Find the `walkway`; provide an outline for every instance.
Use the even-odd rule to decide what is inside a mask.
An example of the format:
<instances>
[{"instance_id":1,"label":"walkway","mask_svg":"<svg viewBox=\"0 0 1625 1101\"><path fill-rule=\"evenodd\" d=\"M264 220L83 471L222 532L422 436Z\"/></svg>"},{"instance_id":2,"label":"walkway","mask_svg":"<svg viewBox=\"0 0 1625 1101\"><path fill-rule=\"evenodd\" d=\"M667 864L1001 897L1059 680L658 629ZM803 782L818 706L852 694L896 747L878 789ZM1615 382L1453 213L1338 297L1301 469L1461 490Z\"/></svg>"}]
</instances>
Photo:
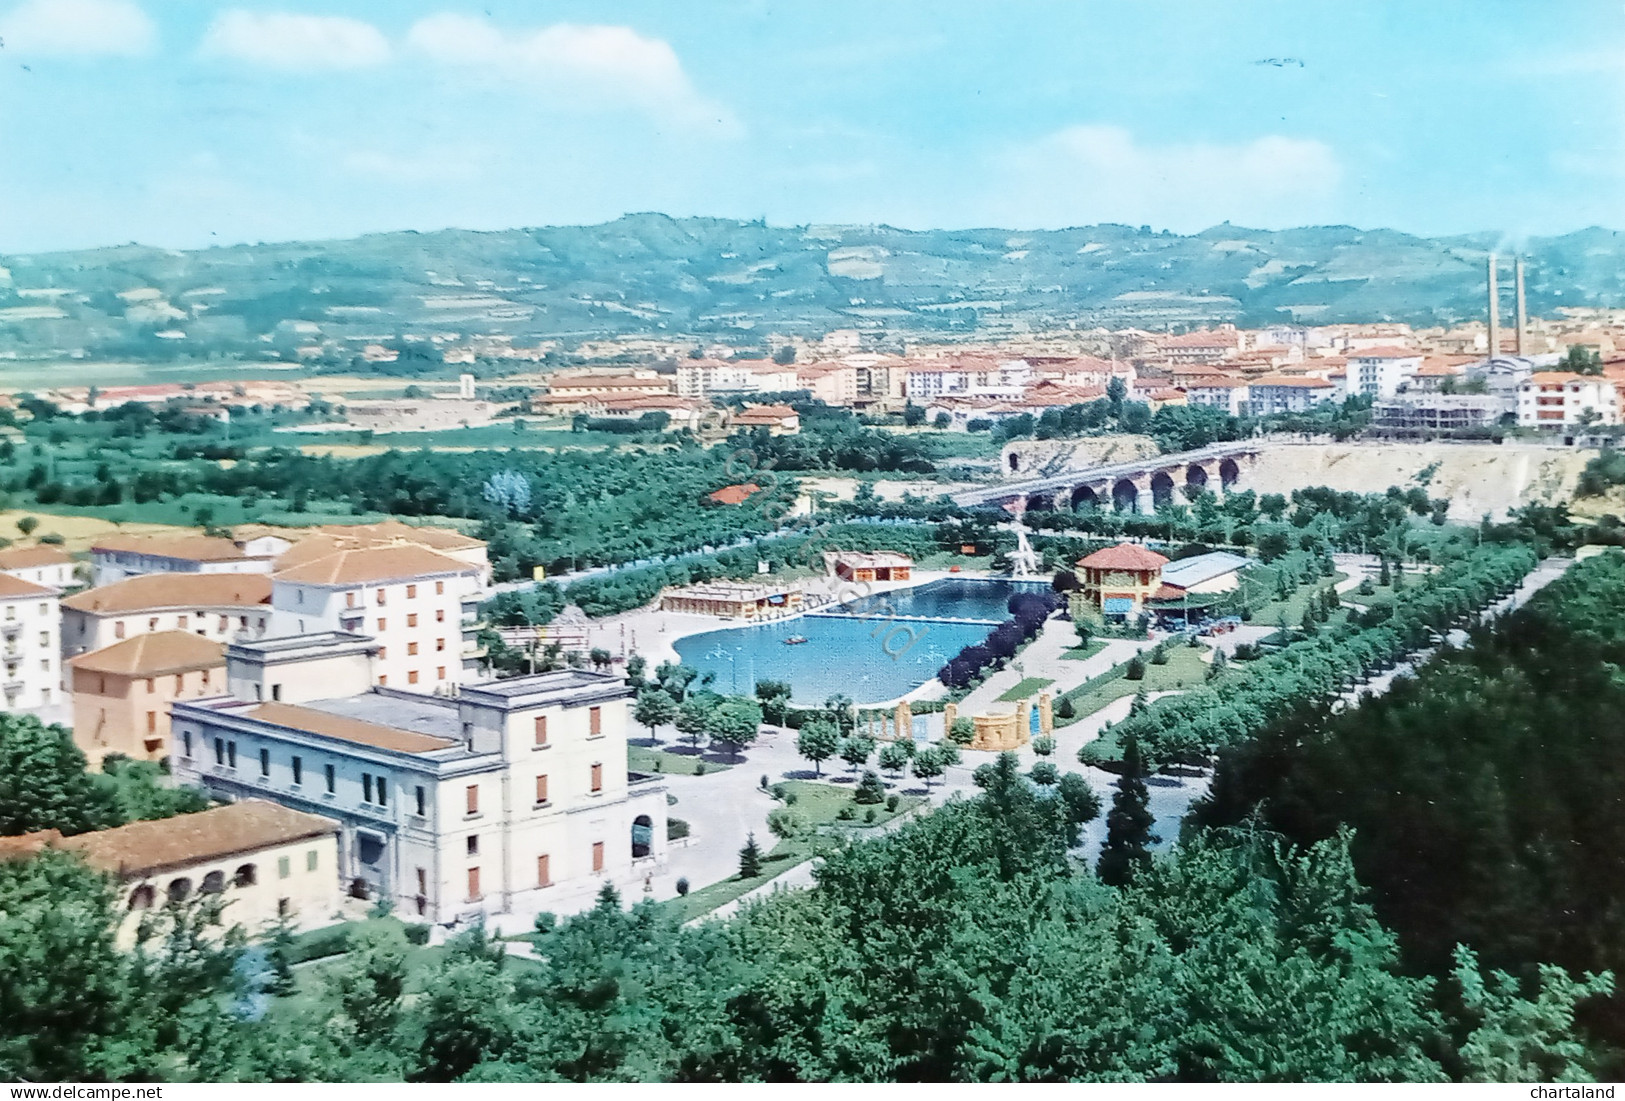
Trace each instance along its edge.
<instances>
[{"instance_id":1,"label":"walkway","mask_svg":"<svg viewBox=\"0 0 1625 1101\"><path fill-rule=\"evenodd\" d=\"M994 673L982 684L965 697L960 706L961 714L1014 711L1017 704L999 701L999 697L1027 677L1047 678L1055 682L1046 689L1056 696L1105 672L1115 665L1127 660L1133 653L1155 646L1155 640L1104 640L1104 649L1085 660L1077 660L1064 657L1065 652L1078 646L1077 635L1072 621L1052 618L1046 622L1040 634L1019 653L1005 668Z\"/></svg>"}]
</instances>

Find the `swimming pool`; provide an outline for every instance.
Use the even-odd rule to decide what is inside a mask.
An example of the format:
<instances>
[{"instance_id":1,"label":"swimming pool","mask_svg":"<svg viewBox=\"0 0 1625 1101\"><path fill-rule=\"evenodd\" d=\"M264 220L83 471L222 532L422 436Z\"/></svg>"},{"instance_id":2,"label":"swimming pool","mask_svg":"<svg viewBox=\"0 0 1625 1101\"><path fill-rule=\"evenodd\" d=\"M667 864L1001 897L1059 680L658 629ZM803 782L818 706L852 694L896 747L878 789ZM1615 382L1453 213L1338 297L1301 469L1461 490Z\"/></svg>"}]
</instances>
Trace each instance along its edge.
<instances>
[{"instance_id":1,"label":"swimming pool","mask_svg":"<svg viewBox=\"0 0 1625 1101\"><path fill-rule=\"evenodd\" d=\"M760 680L778 680L790 684L794 702L804 705L820 704L833 694L842 694L863 705L901 697L932 678L944 663L967 645L982 641L991 629L989 623L1009 618L1005 606L1012 592L1048 587L1042 583L945 579L844 606L853 614L816 614L773 623L717 630L680 639L673 644L682 662L714 677L713 686L719 692L749 694ZM800 636L808 641L791 645L784 640ZM988 622L951 622L954 618Z\"/></svg>"}]
</instances>

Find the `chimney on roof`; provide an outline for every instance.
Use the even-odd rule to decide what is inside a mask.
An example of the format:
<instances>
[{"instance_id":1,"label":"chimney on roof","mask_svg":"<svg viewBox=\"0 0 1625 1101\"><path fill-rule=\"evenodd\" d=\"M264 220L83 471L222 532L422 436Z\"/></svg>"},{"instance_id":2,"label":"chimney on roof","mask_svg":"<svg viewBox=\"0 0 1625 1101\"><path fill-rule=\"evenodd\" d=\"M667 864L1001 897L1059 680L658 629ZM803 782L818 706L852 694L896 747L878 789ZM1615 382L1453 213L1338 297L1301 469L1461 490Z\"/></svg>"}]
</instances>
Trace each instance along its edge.
<instances>
[{"instance_id":1,"label":"chimney on roof","mask_svg":"<svg viewBox=\"0 0 1625 1101\"><path fill-rule=\"evenodd\" d=\"M1520 257L1515 260L1516 311L1515 350L1517 355L1521 357L1525 354L1526 306L1525 293L1525 261Z\"/></svg>"},{"instance_id":2,"label":"chimney on roof","mask_svg":"<svg viewBox=\"0 0 1625 1101\"><path fill-rule=\"evenodd\" d=\"M1488 287L1488 356L1492 358L1499 354L1499 329L1497 259L1494 253L1490 253L1487 261Z\"/></svg>"}]
</instances>

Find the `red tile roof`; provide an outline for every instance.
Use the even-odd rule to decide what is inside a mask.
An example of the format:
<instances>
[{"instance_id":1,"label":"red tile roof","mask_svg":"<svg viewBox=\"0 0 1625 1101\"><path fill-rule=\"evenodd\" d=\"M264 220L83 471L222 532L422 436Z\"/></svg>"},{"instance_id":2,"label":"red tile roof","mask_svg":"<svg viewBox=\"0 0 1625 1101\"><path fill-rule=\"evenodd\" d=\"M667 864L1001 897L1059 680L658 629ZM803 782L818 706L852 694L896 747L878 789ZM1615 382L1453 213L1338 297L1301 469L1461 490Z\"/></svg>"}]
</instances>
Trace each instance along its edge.
<instances>
[{"instance_id":1,"label":"red tile roof","mask_svg":"<svg viewBox=\"0 0 1625 1101\"><path fill-rule=\"evenodd\" d=\"M1151 571L1159 570L1170 561L1166 557L1137 544L1125 542L1093 553L1078 560L1076 565L1082 568L1091 569Z\"/></svg>"},{"instance_id":2,"label":"red tile roof","mask_svg":"<svg viewBox=\"0 0 1625 1101\"><path fill-rule=\"evenodd\" d=\"M1419 358L1424 354L1418 351L1397 346L1380 346L1371 348L1352 350L1348 352L1348 358L1355 359L1388 359Z\"/></svg>"},{"instance_id":3,"label":"red tile roof","mask_svg":"<svg viewBox=\"0 0 1625 1101\"><path fill-rule=\"evenodd\" d=\"M728 505L736 505L741 504L751 496L760 491L761 487L753 483L747 483L724 487L708 495L708 499L716 503Z\"/></svg>"}]
</instances>

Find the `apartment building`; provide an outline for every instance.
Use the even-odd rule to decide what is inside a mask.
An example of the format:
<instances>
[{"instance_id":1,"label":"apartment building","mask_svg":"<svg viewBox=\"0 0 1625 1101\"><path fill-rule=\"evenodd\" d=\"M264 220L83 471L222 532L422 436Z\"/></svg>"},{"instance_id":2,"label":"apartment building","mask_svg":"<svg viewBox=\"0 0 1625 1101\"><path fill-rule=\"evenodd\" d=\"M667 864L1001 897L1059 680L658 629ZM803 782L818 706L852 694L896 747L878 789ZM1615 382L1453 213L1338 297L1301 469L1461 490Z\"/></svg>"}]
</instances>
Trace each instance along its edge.
<instances>
[{"instance_id":1,"label":"apartment building","mask_svg":"<svg viewBox=\"0 0 1625 1101\"><path fill-rule=\"evenodd\" d=\"M796 389L807 391L812 398L832 406L853 406L860 396L859 379L859 368L839 362L802 365L796 367Z\"/></svg>"},{"instance_id":2,"label":"apartment building","mask_svg":"<svg viewBox=\"0 0 1625 1101\"><path fill-rule=\"evenodd\" d=\"M292 810L266 800L248 799L210 810L66 837L54 830L0 839L0 860L52 848L77 853L87 864L117 880L123 900L123 916L115 935L118 946L127 950L137 943L140 925L154 909L199 895L217 896L222 903L222 920L215 936L239 927L249 936L260 936L283 917L302 927L322 926L338 919L341 896L336 871L339 824L331 819Z\"/></svg>"},{"instance_id":3,"label":"apartment building","mask_svg":"<svg viewBox=\"0 0 1625 1101\"><path fill-rule=\"evenodd\" d=\"M378 642L375 684L419 693L450 692L478 667L479 651L474 637L478 606L484 592L478 567L413 543L346 548L279 569L272 577L272 636L301 635L335 631L364 635Z\"/></svg>"},{"instance_id":4,"label":"apartment building","mask_svg":"<svg viewBox=\"0 0 1625 1101\"><path fill-rule=\"evenodd\" d=\"M917 404L948 396L996 397L1014 400L1019 399L1034 380L1034 369L1024 360L998 360L967 357L945 362L917 361L908 365L905 374L904 390L907 398Z\"/></svg>"},{"instance_id":5,"label":"apartment building","mask_svg":"<svg viewBox=\"0 0 1625 1101\"><path fill-rule=\"evenodd\" d=\"M214 573L187 575L155 572L83 591L62 600L62 645L64 658L102 649L145 634L180 631L220 643L263 636L270 627L272 582L268 574Z\"/></svg>"},{"instance_id":6,"label":"apartment building","mask_svg":"<svg viewBox=\"0 0 1625 1101\"><path fill-rule=\"evenodd\" d=\"M274 569L282 570L327 556L342 550L408 545L426 548L475 568L482 586L490 583L492 571L486 542L451 529L410 525L397 520L386 520L377 523L350 525L327 525L314 529L278 557Z\"/></svg>"},{"instance_id":7,"label":"apartment building","mask_svg":"<svg viewBox=\"0 0 1625 1101\"><path fill-rule=\"evenodd\" d=\"M0 670L0 693L7 711L34 709L60 701L61 670L60 657L60 595L58 590L0 573Z\"/></svg>"},{"instance_id":8,"label":"apartment building","mask_svg":"<svg viewBox=\"0 0 1625 1101\"><path fill-rule=\"evenodd\" d=\"M350 895L389 899L400 914L442 923L485 913L549 909L549 900L606 881L628 884L664 867L667 796L657 777L630 774L626 766L630 691L618 677L578 670L550 672L463 688L456 698L416 695L371 683L372 641L336 633L238 644L227 649L228 696L175 703L172 770L180 782L201 784L224 799L261 798L340 821L339 876Z\"/></svg>"},{"instance_id":9,"label":"apartment building","mask_svg":"<svg viewBox=\"0 0 1625 1101\"><path fill-rule=\"evenodd\" d=\"M677 394L687 397L710 397L716 395L767 393L787 393L799 389L796 366L781 365L766 361L689 360L677 366Z\"/></svg>"},{"instance_id":10,"label":"apartment building","mask_svg":"<svg viewBox=\"0 0 1625 1101\"><path fill-rule=\"evenodd\" d=\"M1605 377L1581 375L1567 372L1542 371L1530 374L1517 388L1516 414L1519 427L1555 429L1594 425L1599 426L1620 424L1619 400L1614 383Z\"/></svg>"},{"instance_id":11,"label":"apartment building","mask_svg":"<svg viewBox=\"0 0 1625 1101\"><path fill-rule=\"evenodd\" d=\"M108 585L133 577L158 573L188 574L245 573L270 573L276 558L291 546L289 540L269 535L239 542L229 538L202 535L148 536L114 534L99 538L91 547L92 585Z\"/></svg>"},{"instance_id":12,"label":"apartment building","mask_svg":"<svg viewBox=\"0 0 1625 1101\"><path fill-rule=\"evenodd\" d=\"M169 630L137 636L69 659L66 664L73 705L73 731L75 743L95 768L112 752L138 760L166 760L169 754L170 704L177 700L214 696L226 690L224 644L185 631Z\"/></svg>"},{"instance_id":13,"label":"apartment building","mask_svg":"<svg viewBox=\"0 0 1625 1101\"><path fill-rule=\"evenodd\" d=\"M1347 382L1348 396L1366 395L1378 398L1390 398L1413 378L1423 365L1423 353L1396 346L1377 346L1348 352L1347 360Z\"/></svg>"},{"instance_id":14,"label":"apartment building","mask_svg":"<svg viewBox=\"0 0 1625 1101\"><path fill-rule=\"evenodd\" d=\"M1248 385L1247 409L1250 416L1262 416L1280 413L1304 412L1325 401L1342 398L1341 390L1329 380L1305 376L1272 375L1254 379Z\"/></svg>"},{"instance_id":15,"label":"apartment building","mask_svg":"<svg viewBox=\"0 0 1625 1101\"><path fill-rule=\"evenodd\" d=\"M67 589L77 583L73 560L61 547L47 544L30 546L14 546L0 549L0 573L39 585L59 589Z\"/></svg>"},{"instance_id":16,"label":"apartment building","mask_svg":"<svg viewBox=\"0 0 1625 1101\"><path fill-rule=\"evenodd\" d=\"M1216 408L1232 416L1241 416L1250 396L1249 383L1243 379L1221 374L1209 374L1185 378L1180 384L1186 395L1188 404Z\"/></svg>"}]
</instances>

